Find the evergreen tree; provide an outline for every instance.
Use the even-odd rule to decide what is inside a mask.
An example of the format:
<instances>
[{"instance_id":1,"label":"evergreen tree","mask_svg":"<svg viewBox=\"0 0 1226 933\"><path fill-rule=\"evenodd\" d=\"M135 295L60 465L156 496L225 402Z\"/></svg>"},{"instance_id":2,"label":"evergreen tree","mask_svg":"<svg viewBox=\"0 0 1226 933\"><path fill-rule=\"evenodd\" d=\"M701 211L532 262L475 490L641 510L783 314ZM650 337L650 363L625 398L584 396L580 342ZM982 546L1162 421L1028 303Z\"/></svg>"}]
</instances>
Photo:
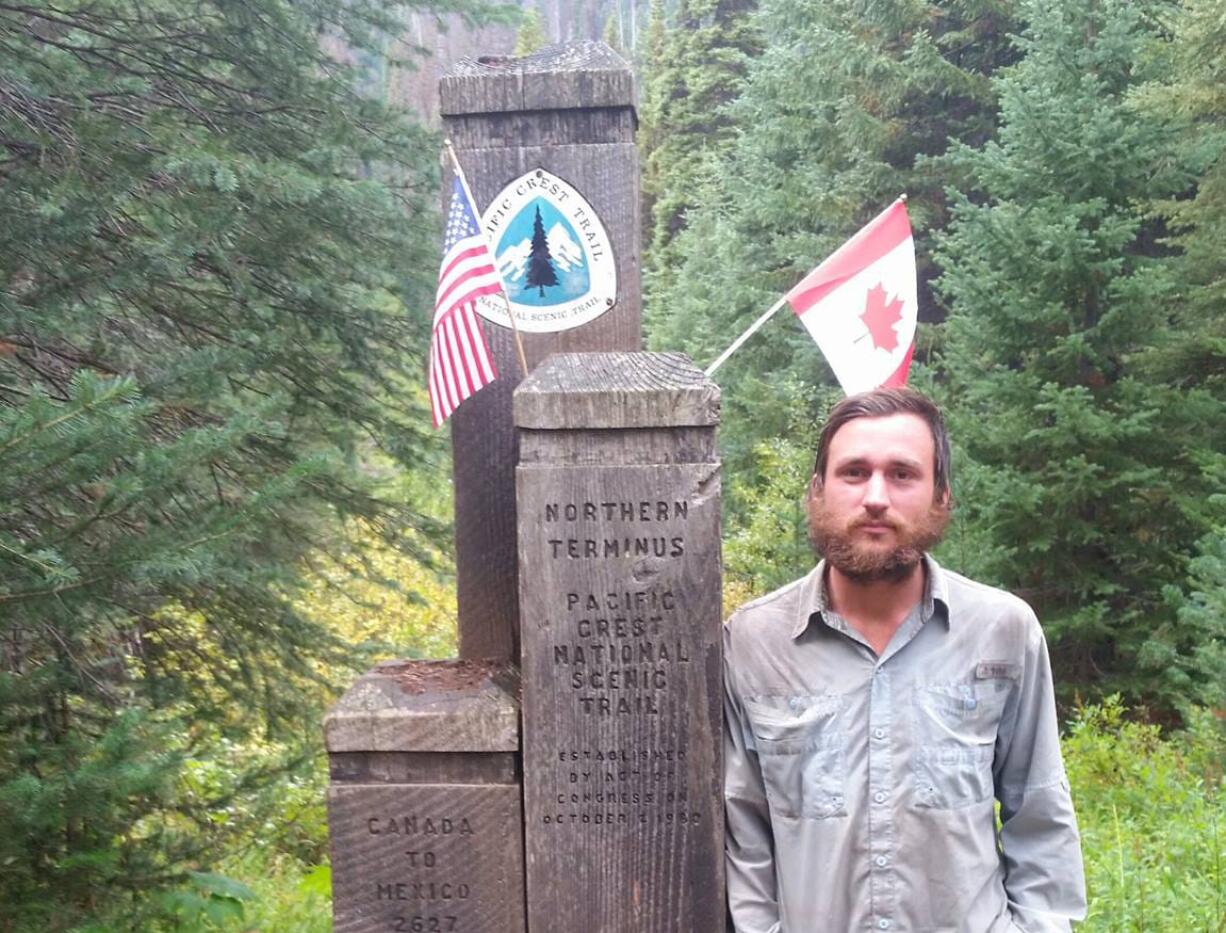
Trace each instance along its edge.
<instances>
[{"instance_id":1,"label":"evergreen tree","mask_svg":"<svg viewBox=\"0 0 1226 933\"><path fill-rule=\"evenodd\" d=\"M399 28L397 5L359 1L209 3L106 1L0 8L0 405L0 927L60 930L125 899L134 929L146 899L203 859L237 796L268 777L233 765L228 787L194 785L185 763L221 753L217 743L255 734L314 745L319 710L305 700L308 687L351 677L353 655L294 600L304 553L327 542L340 516L362 517L390 541L417 519L384 500L356 456L375 447L401 465L423 465L434 455L418 385L437 263L437 138L351 91L350 74L320 43L377 51L379 35Z\"/></svg>"},{"instance_id":2,"label":"evergreen tree","mask_svg":"<svg viewBox=\"0 0 1226 933\"><path fill-rule=\"evenodd\" d=\"M539 207L536 207L528 268L526 274L525 285L530 288L535 287L539 289L538 295L544 296L544 287L557 285L558 283L547 238L543 226L542 216Z\"/></svg>"},{"instance_id":3,"label":"evergreen tree","mask_svg":"<svg viewBox=\"0 0 1226 933\"><path fill-rule=\"evenodd\" d=\"M602 33L602 41L618 54L626 56L623 40L623 32L620 20L620 8L611 12L606 16Z\"/></svg>"},{"instance_id":4,"label":"evergreen tree","mask_svg":"<svg viewBox=\"0 0 1226 933\"><path fill-rule=\"evenodd\" d=\"M1163 591L1172 614L1164 613L1161 624L1144 644L1140 659L1145 669L1160 679L1164 697L1182 712L1194 703L1219 711L1226 703L1226 496L1220 491L1226 488L1226 454L1222 450L1221 435L1204 439L1217 445L1216 454L1203 453L1197 458L1204 463L1205 485L1213 491L1204 503L1209 516L1210 529L1197 543L1183 586L1170 585Z\"/></svg>"},{"instance_id":5,"label":"evergreen tree","mask_svg":"<svg viewBox=\"0 0 1226 933\"><path fill-rule=\"evenodd\" d=\"M1176 152L1179 118L1138 111L1130 98L1137 87L1154 76L1163 37L1157 16L1166 4L1111 0L1071 0L1065 3L1029 2L1021 8L1028 25L1017 46L1024 57L997 81L1002 106L999 139L980 147L955 146L947 163L964 178L948 232L940 238L941 290L951 305L944 365L956 439L966 458L960 487L962 532L954 534L948 551L954 564L1018 592L1033 604L1046 627L1061 678L1092 691L1126 690L1130 696L1166 706L1179 699L1166 675L1173 655L1186 655L1188 646L1162 591L1183 581L1187 558L1206 525L1200 514L1209 484L1198 462L1204 436L1222 437L1222 408L1202 393L1154 378L1140 363L1155 346L1170 342L1179 329L1167 311L1176 269L1150 205L1189 189L1194 168Z\"/></svg>"},{"instance_id":6,"label":"evergreen tree","mask_svg":"<svg viewBox=\"0 0 1226 933\"><path fill-rule=\"evenodd\" d=\"M648 301L672 279L677 260L672 241L683 227L701 180L736 134L725 106L736 96L750 60L759 52L760 42L749 20L757 0L680 0L671 29L666 26L663 0L653 0L649 28L644 99L640 112L639 140L644 165L642 185Z\"/></svg>"},{"instance_id":7,"label":"evergreen tree","mask_svg":"<svg viewBox=\"0 0 1226 933\"><path fill-rule=\"evenodd\" d=\"M665 67L666 45L668 30L665 0L651 0L644 30L645 34L639 68L641 92L638 110L639 127L637 140L640 156L640 197L642 241L647 252L644 258L644 265L650 267L650 254L654 225L654 192L661 187L656 162L648 157L658 144L659 131L656 126L662 124L662 111L665 86L661 76Z\"/></svg>"},{"instance_id":8,"label":"evergreen tree","mask_svg":"<svg viewBox=\"0 0 1226 933\"><path fill-rule=\"evenodd\" d=\"M1213 399L1204 409L1212 414L1198 438L1205 448L1194 455L1215 495L1198 505L1211 529L1199 540L1183 587L1171 586L1166 592L1177 621L1162 628L1147 644L1146 667L1162 670L1170 692L1220 709L1226 702L1226 508L1226 441L1216 415L1226 404L1226 257L1221 246L1226 240L1226 62L1220 52L1226 44L1226 22L1219 3L1208 0L1185 0L1164 23L1173 37L1160 60L1161 75L1135 95L1138 105L1146 116L1174 114L1180 119L1172 138L1182 157L1199 170L1193 196L1160 202L1158 208L1174 233L1168 241L1182 250L1174 259L1173 288L1166 303L1171 322L1166 339L1144 355L1145 371L1186 391Z\"/></svg>"},{"instance_id":9,"label":"evergreen tree","mask_svg":"<svg viewBox=\"0 0 1226 933\"><path fill-rule=\"evenodd\" d=\"M525 56L540 50L549 44L549 38L545 31L539 11L535 8L529 8L523 12L513 51L516 56Z\"/></svg>"},{"instance_id":10,"label":"evergreen tree","mask_svg":"<svg viewBox=\"0 0 1226 933\"><path fill-rule=\"evenodd\" d=\"M1226 23L1220 3L1209 0L1185 0L1164 23L1173 39L1162 51L1160 76L1140 90L1136 97L1139 108L1150 116L1172 114L1180 119L1174 141L1182 159L1199 170L1193 197L1161 201L1157 207L1173 232L1168 242L1179 247L1177 289L1169 301L1181 339L1164 346L1147 360L1161 376L1177 380L1181 385L1205 387L1226 405L1226 254L1221 247L1226 238L1226 61L1221 52L1226 43Z\"/></svg>"},{"instance_id":11,"label":"evergreen tree","mask_svg":"<svg viewBox=\"0 0 1226 933\"><path fill-rule=\"evenodd\" d=\"M909 195L921 274L920 315L927 321L941 316L929 290L931 231L944 223L946 168L922 158L943 151L950 137L982 142L994 128L995 103L988 77L1017 56L1005 36L1014 24L995 2L915 4L895 0L867 5L853 0L763 0L750 28L771 41L749 65L741 93L725 112L738 132L710 169L679 195L696 201L671 247L677 258L668 279L648 277L646 318L652 347L684 350L701 363L709 362L812 267L905 190ZM812 339L783 310L716 374L725 391L721 446L728 475L738 478L725 489L735 517L743 484L771 480L758 472L756 448L768 438L811 434L824 406L840 394ZM921 331L920 359L926 355L930 337Z\"/></svg>"}]
</instances>

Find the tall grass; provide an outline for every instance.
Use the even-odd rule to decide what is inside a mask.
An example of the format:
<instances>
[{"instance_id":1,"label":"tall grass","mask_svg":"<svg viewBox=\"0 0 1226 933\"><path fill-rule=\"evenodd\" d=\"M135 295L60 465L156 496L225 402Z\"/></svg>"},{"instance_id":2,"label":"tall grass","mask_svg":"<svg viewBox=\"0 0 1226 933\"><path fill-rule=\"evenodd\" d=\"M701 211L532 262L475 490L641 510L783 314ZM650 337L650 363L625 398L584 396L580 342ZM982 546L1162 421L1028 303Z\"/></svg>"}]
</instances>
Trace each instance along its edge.
<instances>
[{"instance_id":1,"label":"tall grass","mask_svg":"<svg viewBox=\"0 0 1226 933\"><path fill-rule=\"evenodd\" d=\"M1070 724L1063 750L1081 829L1090 905L1083 931L1099 933L1152 933L1156 931L1222 933L1226 930L1226 787L1223 782L1223 766L1226 761L1226 729L1221 721L1205 711L1190 713L1187 730L1163 737L1159 727L1128 720L1117 698L1083 709Z\"/></svg>"}]
</instances>

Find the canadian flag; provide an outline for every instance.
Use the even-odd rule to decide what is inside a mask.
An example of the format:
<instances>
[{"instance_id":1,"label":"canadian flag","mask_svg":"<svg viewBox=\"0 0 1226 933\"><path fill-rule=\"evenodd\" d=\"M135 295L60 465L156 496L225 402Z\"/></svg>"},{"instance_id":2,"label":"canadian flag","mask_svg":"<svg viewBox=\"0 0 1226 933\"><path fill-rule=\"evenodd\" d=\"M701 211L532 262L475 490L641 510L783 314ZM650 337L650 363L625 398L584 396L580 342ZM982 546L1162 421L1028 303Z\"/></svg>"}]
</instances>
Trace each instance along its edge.
<instances>
[{"instance_id":1,"label":"canadian flag","mask_svg":"<svg viewBox=\"0 0 1226 933\"><path fill-rule=\"evenodd\" d=\"M899 198L798 283L785 298L817 343L847 395L882 386L900 386L906 383L913 352L917 318L917 293L914 244L904 196Z\"/></svg>"}]
</instances>

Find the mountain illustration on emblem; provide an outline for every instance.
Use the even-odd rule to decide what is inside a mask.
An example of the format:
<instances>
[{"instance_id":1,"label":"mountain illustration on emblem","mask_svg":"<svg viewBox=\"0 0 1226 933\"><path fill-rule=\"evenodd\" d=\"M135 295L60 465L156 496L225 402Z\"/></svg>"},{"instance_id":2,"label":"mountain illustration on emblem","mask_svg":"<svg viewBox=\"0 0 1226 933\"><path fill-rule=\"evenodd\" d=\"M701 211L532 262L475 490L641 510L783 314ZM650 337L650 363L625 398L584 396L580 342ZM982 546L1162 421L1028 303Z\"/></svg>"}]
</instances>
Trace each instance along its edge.
<instances>
[{"instance_id":1,"label":"mountain illustration on emblem","mask_svg":"<svg viewBox=\"0 0 1226 933\"><path fill-rule=\"evenodd\" d=\"M555 305L581 297L590 290L590 276L587 257L571 224L548 199L538 197L524 206L508 226L497 247L497 259L499 270L510 297L516 303L541 307Z\"/></svg>"}]
</instances>

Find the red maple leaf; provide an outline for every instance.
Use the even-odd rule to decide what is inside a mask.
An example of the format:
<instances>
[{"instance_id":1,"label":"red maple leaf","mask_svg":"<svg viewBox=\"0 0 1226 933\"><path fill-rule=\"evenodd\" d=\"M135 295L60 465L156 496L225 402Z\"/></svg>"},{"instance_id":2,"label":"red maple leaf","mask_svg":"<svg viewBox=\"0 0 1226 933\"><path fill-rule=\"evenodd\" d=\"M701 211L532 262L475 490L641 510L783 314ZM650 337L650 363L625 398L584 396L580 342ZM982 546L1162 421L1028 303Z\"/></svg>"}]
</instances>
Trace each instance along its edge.
<instances>
[{"instance_id":1,"label":"red maple leaf","mask_svg":"<svg viewBox=\"0 0 1226 933\"><path fill-rule=\"evenodd\" d=\"M899 342L897 333L894 326L901 320L901 313L904 305L903 301L895 297L887 301L885 288L880 283L868 290L864 312L860 316L868 329L875 347L892 352L897 348Z\"/></svg>"}]
</instances>

